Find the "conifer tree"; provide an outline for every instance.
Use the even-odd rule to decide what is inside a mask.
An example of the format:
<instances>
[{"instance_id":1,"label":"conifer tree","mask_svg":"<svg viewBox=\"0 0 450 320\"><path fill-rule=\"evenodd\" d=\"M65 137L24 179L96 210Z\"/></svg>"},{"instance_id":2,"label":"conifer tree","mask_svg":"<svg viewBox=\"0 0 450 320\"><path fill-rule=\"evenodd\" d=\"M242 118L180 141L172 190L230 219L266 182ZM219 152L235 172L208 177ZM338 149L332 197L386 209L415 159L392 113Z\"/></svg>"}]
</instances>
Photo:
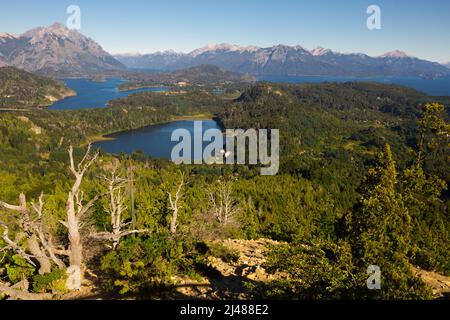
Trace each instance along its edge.
<instances>
[{"instance_id":1,"label":"conifer tree","mask_svg":"<svg viewBox=\"0 0 450 320\"><path fill-rule=\"evenodd\" d=\"M411 254L413 262L423 268L430 269L436 269L449 272L450 262L446 254L450 248L450 222L445 216L445 206L441 200L441 195L447 188L447 183L436 175L431 174L425 170L425 161L429 154L427 146L437 144L436 140L443 137L445 141L450 135L450 125L446 123L442 115L444 108L441 104L425 104L423 115L419 121L420 135L417 153L417 160L408 168L404 170L401 180L403 197L412 219L412 233L413 231Z\"/></svg>"},{"instance_id":2,"label":"conifer tree","mask_svg":"<svg viewBox=\"0 0 450 320\"><path fill-rule=\"evenodd\" d=\"M361 198L350 219L350 228L356 266L361 273L365 273L369 266L378 266L381 271L381 290L369 291L364 291L367 296L386 299L397 298L427 297L428 293L422 282L413 276L407 254L409 250L411 235L411 219L401 194L397 191L398 183L398 175L390 146L386 145L383 152L378 155L375 166L370 169L361 187Z\"/></svg>"}]
</instances>

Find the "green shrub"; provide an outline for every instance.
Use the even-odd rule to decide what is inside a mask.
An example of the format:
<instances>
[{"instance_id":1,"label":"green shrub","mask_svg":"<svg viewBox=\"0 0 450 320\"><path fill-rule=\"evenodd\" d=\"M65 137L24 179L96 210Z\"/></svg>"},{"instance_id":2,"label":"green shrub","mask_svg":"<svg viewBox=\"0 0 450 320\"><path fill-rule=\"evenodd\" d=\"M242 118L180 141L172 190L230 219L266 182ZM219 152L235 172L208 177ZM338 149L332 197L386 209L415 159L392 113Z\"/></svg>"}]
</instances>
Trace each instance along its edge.
<instances>
[{"instance_id":1,"label":"green shrub","mask_svg":"<svg viewBox=\"0 0 450 320\"><path fill-rule=\"evenodd\" d=\"M334 299L351 298L356 284L354 277L351 250L349 245L345 243L336 244L325 242L311 245L306 245L301 243L285 244L273 247L265 265L269 273L276 274L283 274L284 276L261 286L248 286L254 291L256 295L263 298L282 299Z\"/></svg>"},{"instance_id":2,"label":"green shrub","mask_svg":"<svg viewBox=\"0 0 450 320\"><path fill-rule=\"evenodd\" d=\"M209 244L208 247L207 254L214 257L221 259L223 262L230 263L234 262L234 263L238 261L240 256L235 252L223 245L212 243L214 244Z\"/></svg>"},{"instance_id":3,"label":"green shrub","mask_svg":"<svg viewBox=\"0 0 450 320\"><path fill-rule=\"evenodd\" d=\"M47 292L58 293L63 293L67 292L66 282L67 278L67 274L65 269L59 269L43 275L35 275L33 278L33 291L36 293L43 293Z\"/></svg>"},{"instance_id":4,"label":"green shrub","mask_svg":"<svg viewBox=\"0 0 450 320\"><path fill-rule=\"evenodd\" d=\"M191 259L186 259L190 252L181 241L173 238L169 235L164 233L157 233L146 237L129 238L125 240L118 246L117 250L111 252L104 256L101 263L101 269L109 274L107 287L114 290L119 289L120 294L135 293L145 293L152 289L173 284L173 279L172 277L180 273L186 273L192 270L193 263Z\"/></svg>"},{"instance_id":5,"label":"green shrub","mask_svg":"<svg viewBox=\"0 0 450 320\"><path fill-rule=\"evenodd\" d=\"M28 278L33 275L35 271L35 267L18 255L13 255L5 266L9 280L10 282L15 283L19 282L25 278Z\"/></svg>"}]
</instances>

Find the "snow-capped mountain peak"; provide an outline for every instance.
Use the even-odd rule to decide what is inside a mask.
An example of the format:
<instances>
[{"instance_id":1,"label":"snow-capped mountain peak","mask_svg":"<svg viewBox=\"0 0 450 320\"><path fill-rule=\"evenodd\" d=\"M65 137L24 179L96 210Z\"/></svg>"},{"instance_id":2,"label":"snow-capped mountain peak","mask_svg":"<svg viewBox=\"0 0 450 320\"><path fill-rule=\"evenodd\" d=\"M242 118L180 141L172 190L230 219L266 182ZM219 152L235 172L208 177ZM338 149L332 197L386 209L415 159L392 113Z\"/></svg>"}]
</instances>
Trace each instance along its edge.
<instances>
[{"instance_id":1,"label":"snow-capped mountain peak","mask_svg":"<svg viewBox=\"0 0 450 320\"><path fill-rule=\"evenodd\" d=\"M0 32L0 39L6 38L8 39L12 39L16 38L16 37L8 33L4 33Z\"/></svg>"},{"instance_id":2,"label":"snow-capped mountain peak","mask_svg":"<svg viewBox=\"0 0 450 320\"><path fill-rule=\"evenodd\" d=\"M3 43L7 41L8 40L16 39L16 37L8 33L0 33L0 43Z\"/></svg>"},{"instance_id":3,"label":"snow-capped mountain peak","mask_svg":"<svg viewBox=\"0 0 450 320\"><path fill-rule=\"evenodd\" d=\"M410 57L404 52L399 50L394 50L396 51L389 52L384 54L379 57L383 58L406 58Z\"/></svg>"},{"instance_id":4,"label":"snow-capped mountain peak","mask_svg":"<svg viewBox=\"0 0 450 320\"><path fill-rule=\"evenodd\" d=\"M245 51L252 52L256 51L260 48L255 46L250 46L244 47L242 46L225 43L221 44L210 44L206 46L196 50L192 51L189 55L193 57L196 57L202 54L209 52L221 51L238 52L247 52Z\"/></svg>"},{"instance_id":5,"label":"snow-capped mountain peak","mask_svg":"<svg viewBox=\"0 0 450 320\"><path fill-rule=\"evenodd\" d=\"M222 44L211 44L187 54L159 53L144 55L140 58L124 58L118 57L120 61L131 68L142 69L169 70L175 70L202 65L215 65L226 70L251 74L256 76L265 75L304 75L371 76L376 75L421 76L436 77L450 75L450 70L441 65L416 58L409 58L404 52L398 51L391 52L381 57L375 57L362 53L342 53L319 47L311 51L299 46L285 45L281 44L269 47L258 47L254 46L248 47L224 43Z\"/></svg>"},{"instance_id":6,"label":"snow-capped mountain peak","mask_svg":"<svg viewBox=\"0 0 450 320\"><path fill-rule=\"evenodd\" d=\"M178 56L184 55L184 53L178 52L172 49L167 49L169 50L160 51L156 52L163 55L167 55Z\"/></svg>"},{"instance_id":7,"label":"snow-capped mountain peak","mask_svg":"<svg viewBox=\"0 0 450 320\"><path fill-rule=\"evenodd\" d=\"M329 53L332 53L332 50L321 47L318 47L314 49L311 52L311 54L314 56L321 56L325 55Z\"/></svg>"}]
</instances>

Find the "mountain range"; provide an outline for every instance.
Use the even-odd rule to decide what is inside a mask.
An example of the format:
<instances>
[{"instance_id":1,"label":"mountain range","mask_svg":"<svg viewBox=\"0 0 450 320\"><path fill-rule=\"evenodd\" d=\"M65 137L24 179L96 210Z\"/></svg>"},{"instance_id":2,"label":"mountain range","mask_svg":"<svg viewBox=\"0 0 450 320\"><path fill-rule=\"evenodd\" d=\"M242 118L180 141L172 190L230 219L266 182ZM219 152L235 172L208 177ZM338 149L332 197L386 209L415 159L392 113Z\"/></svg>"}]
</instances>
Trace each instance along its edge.
<instances>
[{"instance_id":1,"label":"mountain range","mask_svg":"<svg viewBox=\"0 0 450 320\"><path fill-rule=\"evenodd\" d=\"M79 76L94 73L117 70L124 70L125 66L112 57L110 54L103 50L101 46L94 41L75 30L70 30L60 23L56 23L51 26L46 28L42 27L28 31L19 36L14 36L6 33L0 34L0 66L5 65L13 66L28 71L46 75L67 76Z\"/></svg>"},{"instance_id":2,"label":"mountain range","mask_svg":"<svg viewBox=\"0 0 450 320\"><path fill-rule=\"evenodd\" d=\"M18 36L0 32L0 66L11 66L39 74L60 77L73 77L114 72L124 72L127 68L140 70L149 69L164 71L173 71L205 65L214 65L228 71L258 76L305 76L407 76L433 78L450 75L450 67L409 56L399 50L376 57L358 53L340 53L320 47L310 51L300 46L279 45L266 48L225 44L207 46L188 53L178 53L170 50L151 54L132 54L111 56L98 43L75 30L70 30L60 23L56 23L49 27L38 27Z\"/></svg>"},{"instance_id":3,"label":"mountain range","mask_svg":"<svg viewBox=\"0 0 450 320\"><path fill-rule=\"evenodd\" d=\"M253 46L245 47L227 44L210 45L193 51L189 53L179 53L172 51L167 51L150 54L134 54L118 55L114 57L129 68L140 69L176 70L205 64L218 66L227 70L259 76L275 75L280 76L406 76L418 76L428 78L432 78L450 75L449 69L438 63L432 62L409 56L402 51L393 51L377 57L372 57L365 54L355 53L340 53L320 47L310 51L300 46L291 46L281 45L265 48Z\"/></svg>"}]
</instances>

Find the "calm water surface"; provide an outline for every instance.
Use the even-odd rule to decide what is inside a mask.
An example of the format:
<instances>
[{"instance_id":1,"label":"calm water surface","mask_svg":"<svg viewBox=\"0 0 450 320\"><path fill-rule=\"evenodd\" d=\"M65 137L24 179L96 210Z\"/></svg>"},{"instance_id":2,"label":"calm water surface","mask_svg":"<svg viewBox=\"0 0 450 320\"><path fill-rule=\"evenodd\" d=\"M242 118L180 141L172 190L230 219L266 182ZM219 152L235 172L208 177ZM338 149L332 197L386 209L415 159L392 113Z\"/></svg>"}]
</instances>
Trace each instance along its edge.
<instances>
[{"instance_id":1,"label":"calm water surface","mask_svg":"<svg viewBox=\"0 0 450 320\"><path fill-rule=\"evenodd\" d=\"M154 158L160 158L171 159L172 148L179 142L171 142L171 136L175 129L187 129L193 138L195 134L202 134L209 129L221 129L214 120L202 120L202 132L194 132L194 120L184 120L155 125L135 130L113 134L109 136L112 140L96 142L94 146L108 153L117 154L130 154L139 151ZM125 92L119 92L117 87L125 81L121 79L109 79L104 82L96 82L85 79L68 79L64 82L71 88L77 91L78 95L55 103L50 109L59 110L106 107L108 101L124 97L130 94L143 91L164 91L164 88L154 88L134 90ZM299 77L272 76L268 77L261 77L260 80L276 82L295 83L319 83L328 82L371 81L389 84L396 84L414 88L431 95L450 95L450 77L433 80L428 80L417 78L395 77L374 77L366 78L344 77L315 77L307 76Z\"/></svg>"},{"instance_id":2,"label":"calm water surface","mask_svg":"<svg viewBox=\"0 0 450 320\"><path fill-rule=\"evenodd\" d=\"M87 79L63 79L67 86L77 92L77 96L58 101L49 108L52 110L69 110L78 109L99 108L103 108L107 106L108 101L115 99L122 98L134 93L145 91L152 91L157 92L166 90L163 88L149 88L133 90L122 92L118 90L119 85L127 81L122 79L108 79L103 82L97 82Z\"/></svg>"},{"instance_id":3,"label":"calm water surface","mask_svg":"<svg viewBox=\"0 0 450 320\"><path fill-rule=\"evenodd\" d=\"M191 133L192 141L195 134L203 136L204 132L209 129L221 129L214 120L202 120L202 130L194 131L194 120L181 120L163 124L155 125L135 130L113 134L108 136L114 140L96 142L93 146L99 148L108 153L117 154L123 153L130 154L136 151L141 151L145 154L154 158L170 159L173 147L179 142L172 142L171 137L174 130L179 129L186 129ZM191 159L195 159L193 154ZM204 146L208 144L204 142Z\"/></svg>"}]
</instances>

